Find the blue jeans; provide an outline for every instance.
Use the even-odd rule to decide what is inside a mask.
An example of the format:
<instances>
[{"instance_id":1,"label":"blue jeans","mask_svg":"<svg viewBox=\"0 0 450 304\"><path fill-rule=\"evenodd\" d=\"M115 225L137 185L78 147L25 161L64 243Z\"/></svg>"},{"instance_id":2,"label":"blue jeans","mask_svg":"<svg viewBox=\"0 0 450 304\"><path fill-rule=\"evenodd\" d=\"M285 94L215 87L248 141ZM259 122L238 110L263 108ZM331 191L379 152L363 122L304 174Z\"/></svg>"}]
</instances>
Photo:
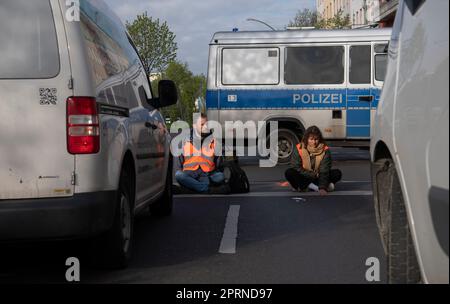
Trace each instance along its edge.
<instances>
[{"instance_id":1,"label":"blue jeans","mask_svg":"<svg viewBox=\"0 0 450 304\"><path fill-rule=\"evenodd\" d=\"M200 193L204 193L208 192L209 188L210 181L216 184L219 184L223 182L225 178L224 174L221 172L212 172L211 174L203 172L201 169L194 171L182 171L180 170L176 172L175 177L178 183L183 186L189 189Z\"/></svg>"}]
</instances>

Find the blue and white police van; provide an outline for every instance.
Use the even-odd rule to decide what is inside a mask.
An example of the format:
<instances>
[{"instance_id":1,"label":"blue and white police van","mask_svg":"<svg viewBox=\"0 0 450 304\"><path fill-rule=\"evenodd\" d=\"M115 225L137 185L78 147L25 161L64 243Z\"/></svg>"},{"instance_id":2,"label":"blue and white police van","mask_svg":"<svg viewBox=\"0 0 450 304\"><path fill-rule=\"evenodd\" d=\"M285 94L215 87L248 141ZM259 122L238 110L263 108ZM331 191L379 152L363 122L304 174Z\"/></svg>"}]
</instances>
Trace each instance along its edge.
<instances>
[{"instance_id":1,"label":"blue and white police van","mask_svg":"<svg viewBox=\"0 0 450 304\"><path fill-rule=\"evenodd\" d=\"M356 29L352 30L301 30L246 32L219 32L214 34L209 49L209 59L206 106L208 117L221 123L224 128L225 121L267 121L278 121L278 158L280 163L288 162L305 129L312 125L317 125L329 143L340 145L368 145L371 134L371 127L377 106L386 71L387 61L387 51L391 33L391 29Z\"/></svg>"}]
</instances>

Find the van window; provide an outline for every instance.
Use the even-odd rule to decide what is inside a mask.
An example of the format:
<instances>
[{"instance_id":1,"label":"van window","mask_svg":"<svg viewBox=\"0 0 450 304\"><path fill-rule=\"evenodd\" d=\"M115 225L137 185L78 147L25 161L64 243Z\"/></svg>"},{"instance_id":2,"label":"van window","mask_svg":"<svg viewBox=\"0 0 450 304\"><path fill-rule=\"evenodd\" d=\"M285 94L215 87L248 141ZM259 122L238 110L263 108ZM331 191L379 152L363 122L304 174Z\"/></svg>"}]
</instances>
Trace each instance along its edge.
<instances>
[{"instance_id":1,"label":"van window","mask_svg":"<svg viewBox=\"0 0 450 304\"><path fill-rule=\"evenodd\" d=\"M23 79L52 78L58 75L60 67L60 63L56 32L53 16L49 0L35 0L31 2L28 0L1 0L0 6L0 78L7 79Z\"/></svg>"},{"instance_id":2,"label":"van window","mask_svg":"<svg viewBox=\"0 0 450 304\"><path fill-rule=\"evenodd\" d=\"M81 27L90 64L92 68L95 80L97 86L109 78L120 74L131 68L131 67L140 63L139 59L129 42L125 29L120 20L114 19L109 11L107 7L102 7L100 2L98 7L92 5L98 2L84 1L81 4L81 16L80 14Z\"/></svg>"},{"instance_id":3,"label":"van window","mask_svg":"<svg viewBox=\"0 0 450 304\"><path fill-rule=\"evenodd\" d=\"M136 52L131 44L125 28L122 23L104 3L99 1L81 1L81 11L80 18L82 31L89 62L96 86L102 89L115 84L112 88L106 91L107 103L126 108L133 108L139 105L136 95L131 84L130 79L123 77L135 77L136 73L141 67L141 62Z\"/></svg>"},{"instance_id":4,"label":"van window","mask_svg":"<svg viewBox=\"0 0 450 304\"><path fill-rule=\"evenodd\" d=\"M371 84L371 45L362 45L360 46L351 46L350 49L349 72L349 79L350 83L355 84Z\"/></svg>"},{"instance_id":5,"label":"van window","mask_svg":"<svg viewBox=\"0 0 450 304\"><path fill-rule=\"evenodd\" d=\"M380 81L384 81L385 79L386 74L387 70L387 62L388 58L387 51L387 44L379 44L374 46L375 56L375 80Z\"/></svg>"},{"instance_id":6,"label":"van window","mask_svg":"<svg viewBox=\"0 0 450 304\"><path fill-rule=\"evenodd\" d=\"M295 84L342 84L344 81L344 46L313 46L311 47L290 47L286 48L285 72L285 83L294 85Z\"/></svg>"},{"instance_id":7,"label":"van window","mask_svg":"<svg viewBox=\"0 0 450 304\"><path fill-rule=\"evenodd\" d=\"M222 85L275 85L279 83L279 48L245 48L243 49L222 49Z\"/></svg>"},{"instance_id":8,"label":"van window","mask_svg":"<svg viewBox=\"0 0 450 304\"><path fill-rule=\"evenodd\" d=\"M127 63L118 58L124 58L116 53L121 51L117 44L97 27L94 22L91 21L82 11L81 16L81 27L87 51L87 55L93 74L95 85L98 86L111 77L119 74L126 69Z\"/></svg>"}]
</instances>

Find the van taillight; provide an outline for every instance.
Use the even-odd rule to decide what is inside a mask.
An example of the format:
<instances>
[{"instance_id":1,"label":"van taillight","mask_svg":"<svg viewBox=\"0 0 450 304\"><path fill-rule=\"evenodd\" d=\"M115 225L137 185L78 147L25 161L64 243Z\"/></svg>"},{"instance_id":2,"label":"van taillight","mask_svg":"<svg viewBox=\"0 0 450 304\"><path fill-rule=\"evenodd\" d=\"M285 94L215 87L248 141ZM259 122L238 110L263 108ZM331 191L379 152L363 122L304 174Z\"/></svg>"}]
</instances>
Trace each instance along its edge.
<instances>
[{"instance_id":1,"label":"van taillight","mask_svg":"<svg viewBox=\"0 0 450 304\"><path fill-rule=\"evenodd\" d=\"M67 101L67 130L68 152L72 154L91 154L98 153L100 148L99 121L96 102L95 98L87 97L70 97Z\"/></svg>"}]
</instances>

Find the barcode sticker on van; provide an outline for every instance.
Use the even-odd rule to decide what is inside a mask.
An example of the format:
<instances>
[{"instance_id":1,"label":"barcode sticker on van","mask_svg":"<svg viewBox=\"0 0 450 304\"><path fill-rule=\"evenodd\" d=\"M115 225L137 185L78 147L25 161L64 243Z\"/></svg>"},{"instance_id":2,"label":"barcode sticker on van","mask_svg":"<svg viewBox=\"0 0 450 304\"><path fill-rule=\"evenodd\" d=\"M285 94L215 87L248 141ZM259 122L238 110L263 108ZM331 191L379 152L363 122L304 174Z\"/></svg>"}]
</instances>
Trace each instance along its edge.
<instances>
[{"instance_id":1,"label":"barcode sticker on van","mask_svg":"<svg viewBox=\"0 0 450 304\"><path fill-rule=\"evenodd\" d=\"M57 101L57 89L55 88L41 88L39 89L40 99L40 105L56 105Z\"/></svg>"},{"instance_id":2,"label":"barcode sticker on van","mask_svg":"<svg viewBox=\"0 0 450 304\"><path fill-rule=\"evenodd\" d=\"M268 57L278 57L278 52L275 50L269 50L268 55Z\"/></svg>"}]
</instances>

